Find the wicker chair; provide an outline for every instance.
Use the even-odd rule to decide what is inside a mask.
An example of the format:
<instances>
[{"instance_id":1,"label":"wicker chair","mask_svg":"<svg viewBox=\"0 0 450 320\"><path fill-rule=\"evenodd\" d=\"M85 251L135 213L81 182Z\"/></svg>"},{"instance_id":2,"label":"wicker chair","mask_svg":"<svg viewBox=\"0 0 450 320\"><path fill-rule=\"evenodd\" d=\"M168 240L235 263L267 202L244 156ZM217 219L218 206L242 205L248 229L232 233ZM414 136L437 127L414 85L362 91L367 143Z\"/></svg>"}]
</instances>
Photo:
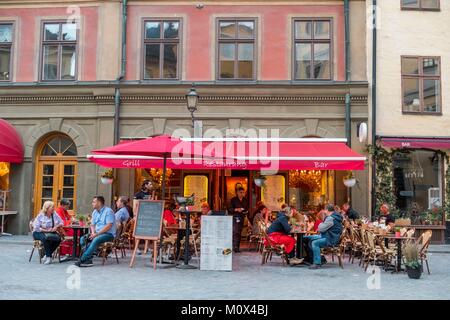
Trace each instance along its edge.
<instances>
[{"instance_id":1,"label":"wicker chair","mask_svg":"<svg viewBox=\"0 0 450 320\"><path fill-rule=\"evenodd\" d=\"M38 259L39 259L39 263L42 263L42 259L44 256L44 248L43 243L39 240L33 240L33 245L30 256L29 257L29 261L30 263L35 250L37 250L39 254ZM33 224L34 220L31 220L29 223L29 228L30 232L33 232Z\"/></svg>"},{"instance_id":2,"label":"wicker chair","mask_svg":"<svg viewBox=\"0 0 450 320\"><path fill-rule=\"evenodd\" d=\"M123 233L122 232L123 243L127 246L129 250L132 250L134 245L134 238L133 234L134 230L135 218L131 218L133 219L130 219L126 222Z\"/></svg>"},{"instance_id":3,"label":"wicker chair","mask_svg":"<svg viewBox=\"0 0 450 320\"><path fill-rule=\"evenodd\" d=\"M419 256L421 260L421 261L423 267L423 261L425 260L426 265L428 274L430 274L429 264L428 263L427 256L428 248L430 244L432 236L432 232L431 230L427 230L417 239L416 244L420 246Z\"/></svg>"},{"instance_id":4,"label":"wicker chair","mask_svg":"<svg viewBox=\"0 0 450 320\"><path fill-rule=\"evenodd\" d=\"M189 237L189 247L194 249L195 255L197 257L199 257L200 245L200 229L196 228L191 228L191 234ZM178 255L177 260L178 262L183 253L184 255L185 245L185 239L180 240L180 249Z\"/></svg>"},{"instance_id":5,"label":"wicker chair","mask_svg":"<svg viewBox=\"0 0 450 320\"><path fill-rule=\"evenodd\" d=\"M339 265L343 270L343 261L345 253L345 250L347 243L348 236L346 227L344 228L341 233L338 243L333 247L326 247L321 249L322 254L326 255L327 254L331 254L332 258L333 263L335 254L338 258Z\"/></svg>"},{"instance_id":6,"label":"wicker chair","mask_svg":"<svg viewBox=\"0 0 450 320\"><path fill-rule=\"evenodd\" d=\"M106 242L102 244L98 247L98 256L103 258L102 259L102 265L104 265L110 253L114 252L117 263L118 265L119 263L119 258L118 260L117 250L120 250L121 254L121 258L124 258L126 256L124 239L122 236L122 232L124 229L124 224L120 223L117 225L116 234L114 240L110 242Z\"/></svg>"},{"instance_id":7,"label":"wicker chair","mask_svg":"<svg viewBox=\"0 0 450 320\"><path fill-rule=\"evenodd\" d=\"M262 258L261 263L262 265L266 263L267 263L269 259L271 261L273 253L280 256L281 257L283 266L286 264L289 264L288 256L286 252L284 250L284 246L282 245L275 244L270 238L267 234L266 230L261 230L263 241Z\"/></svg>"}]
</instances>

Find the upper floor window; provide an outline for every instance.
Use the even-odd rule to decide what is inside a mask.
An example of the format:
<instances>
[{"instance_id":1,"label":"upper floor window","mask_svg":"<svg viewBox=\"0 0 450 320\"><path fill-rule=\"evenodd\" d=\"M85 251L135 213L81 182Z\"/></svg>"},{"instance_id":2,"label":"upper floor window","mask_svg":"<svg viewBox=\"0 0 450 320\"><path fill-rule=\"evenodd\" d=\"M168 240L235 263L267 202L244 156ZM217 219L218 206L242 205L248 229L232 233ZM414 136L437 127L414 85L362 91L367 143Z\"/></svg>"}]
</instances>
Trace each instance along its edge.
<instances>
[{"instance_id":1,"label":"upper floor window","mask_svg":"<svg viewBox=\"0 0 450 320\"><path fill-rule=\"evenodd\" d=\"M417 57L405 56L401 58L402 80L403 112L406 113L425 113L423 114L437 113L441 113L441 90L440 67L440 57Z\"/></svg>"},{"instance_id":2,"label":"upper floor window","mask_svg":"<svg viewBox=\"0 0 450 320\"><path fill-rule=\"evenodd\" d=\"M255 78L255 20L224 20L218 20L218 79L252 80Z\"/></svg>"},{"instance_id":3,"label":"upper floor window","mask_svg":"<svg viewBox=\"0 0 450 320\"><path fill-rule=\"evenodd\" d=\"M77 32L77 25L73 23L48 22L43 24L42 49L42 71L41 78L43 81L62 80L76 80Z\"/></svg>"},{"instance_id":4,"label":"upper floor window","mask_svg":"<svg viewBox=\"0 0 450 320\"><path fill-rule=\"evenodd\" d=\"M440 0L401 0L401 8L407 10L440 10Z\"/></svg>"},{"instance_id":5,"label":"upper floor window","mask_svg":"<svg viewBox=\"0 0 450 320\"><path fill-rule=\"evenodd\" d=\"M180 20L150 20L148 21L144 21L144 66L143 75L144 79L175 79L179 78L179 62L180 40Z\"/></svg>"},{"instance_id":6,"label":"upper floor window","mask_svg":"<svg viewBox=\"0 0 450 320\"><path fill-rule=\"evenodd\" d=\"M11 81L11 61L13 38L13 24L0 24L0 81Z\"/></svg>"},{"instance_id":7,"label":"upper floor window","mask_svg":"<svg viewBox=\"0 0 450 320\"><path fill-rule=\"evenodd\" d=\"M331 59L332 53L332 24L330 19L326 20L320 19L294 20L294 76L295 80L331 80L332 76L332 64Z\"/></svg>"}]
</instances>

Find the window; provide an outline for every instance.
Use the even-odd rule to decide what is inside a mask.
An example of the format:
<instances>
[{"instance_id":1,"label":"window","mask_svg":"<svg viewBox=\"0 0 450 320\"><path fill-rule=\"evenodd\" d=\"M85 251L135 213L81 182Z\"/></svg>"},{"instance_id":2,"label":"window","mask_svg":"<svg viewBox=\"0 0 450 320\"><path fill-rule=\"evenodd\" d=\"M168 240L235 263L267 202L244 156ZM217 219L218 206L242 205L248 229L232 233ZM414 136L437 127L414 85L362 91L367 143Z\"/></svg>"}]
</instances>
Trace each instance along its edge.
<instances>
[{"instance_id":1,"label":"window","mask_svg":"<svg viewBox=\"0 0 450 320\"><path fill-rule=\"evenodd\" d=\"M11 58L12 50L13 32L13 28L12 24L0 24L0 81L11 81Z\"/></svg>"},{"instance_id":2,"label":"window","mask_svg":"<svg viewBox=\"0 0 450 320\"><path fill-rule=\"evenodd\" d=\"M179 78L179 57L180 35L180 20L152 20L150 21L144 21L144 73L143 75L144 79L175 79Z\"/></svg>"},{"instance_id":3,"label":"window","mask_svg":"<svg viewBox=\"0 0 450 320\"><path fill-rule=\"evenodd\" d=\"M435 10L439 11L440 9L440 1L438 0L401 0L401 8L405 10Z\"/></svg>"},{"instance_id":4,"label":"window","mask_svg":"<svg viewBox=\"0 0 450 320\"><path fill-rule=\"evenodd\" d=\"M233 80L251 80L255 78L255 20L219 20L218 23L218 71L218 79L221 80L229 79Z\"/></svg>"},{"instance_id":5,"label":"window","mask_svg":"<svg viewBox=\"0 0 450 320\"><path fill-rule=\"evenodd\" d=\"M331 43L332 25L331 20L296 20L294 23L294 55L295 59L294 66L294 76L295 80L331 80L332 75L331 50Z\"/></svg>"},{"instance_id":6,"label":"window","mask_svg":"<svg viewBox=\"0 0 450 320\"><path fill-rule=\"evenodd\" d=\"M42 73L41 78L43 81L64 80L76 80L76 59L77 37L77 25L73 23L66 23L51 22L43 24L42 65Z\"/></svg>"},{"instance_id":7,"label":"window","mask_svg":"<svg viewBox=\"0 0 450 320\"><path fill-rule=\"evenodd\" d=\"M405 56L401 58L402 80L403 113L422 113L426 114L433 113L441 113L441 94L440 71L440 58L436 57L413 57Z\"/></svg>"}]
</instances>

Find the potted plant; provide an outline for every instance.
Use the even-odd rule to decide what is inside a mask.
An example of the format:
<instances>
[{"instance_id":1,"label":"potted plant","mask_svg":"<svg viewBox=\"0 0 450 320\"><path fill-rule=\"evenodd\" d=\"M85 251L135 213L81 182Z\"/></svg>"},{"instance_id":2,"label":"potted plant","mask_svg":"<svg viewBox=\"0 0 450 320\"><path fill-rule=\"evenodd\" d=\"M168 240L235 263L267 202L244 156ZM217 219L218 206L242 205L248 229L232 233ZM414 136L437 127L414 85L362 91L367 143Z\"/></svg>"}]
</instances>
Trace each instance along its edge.
<instances>
[{"instance_id":1,"label":"potted plant","mask_svg":"<svg viewBox=\"0 0 450 320\"><path fill-rule=\"evenodd\" d=\"M114 178L113 171L112 169L107 169L101 176L101 180L102 184L112 184Z\"/></svg>"},{"instance_id":2,"label":"potted plant","mask_svg":"<svg viewBox=\"0 0 450 320\"><path fill-rule=\"evenodd\" d=\"M347 171L346 175L343 178L343 182L345 186L350 188L356 185L356 179L354 175L353 171Z\"/></svg>"},{"instance_id":3,"label":"potted plant","mask_svg":"<svg viewBox=\"0 0 450 320\"><path fill-rule=\"evenodd\" d=\"M404 253L405 257L405 264L407 272L409 278L414 279L418 279L421 277L422 271L422 266L419 261L419 250L418 246L414 243L409 243L405 245Z\"/></svg>"},{"instance_id":4,"label":"potted plant","mask_svg":"<svg viewBox=\"0 0 450 320\"><path fill-rule=\"evenodd\" d=\"M87 218L85 215L82 215L80 214L76 216L76 217L78 221L80 226L84 226L86 224Z\"/></svg>"}]
</instances>

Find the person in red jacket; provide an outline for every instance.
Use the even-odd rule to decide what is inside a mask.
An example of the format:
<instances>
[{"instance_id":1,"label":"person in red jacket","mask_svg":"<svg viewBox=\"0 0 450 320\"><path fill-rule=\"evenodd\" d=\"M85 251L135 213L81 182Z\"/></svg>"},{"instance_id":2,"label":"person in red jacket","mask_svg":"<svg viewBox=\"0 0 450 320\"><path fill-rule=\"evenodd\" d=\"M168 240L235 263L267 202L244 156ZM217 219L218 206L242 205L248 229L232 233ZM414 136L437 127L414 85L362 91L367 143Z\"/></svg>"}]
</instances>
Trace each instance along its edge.
<instances>
[{"instance_id":1,"label":"person in red jacket","mask_svg":"<svg viewBox=\"0 0 450 320\"><path fill-rule=\"evenodd\" d=\"M56 212L61 219L63 220L64 224L64 226L70 225L72 223L70 214L68 212L69 207L70 209L70 204L71 204L69 200L62 198L60 201L59 206L56 210ZM72 253L72 245L71 240L66 240L68 241L63 241L62 245L60 247L60 254L61 256L66 255L71 255ZM73 230L71 229L66 228L64 229L66 237L67 236L73 236Z\"/></svg>"}]
</instances>

